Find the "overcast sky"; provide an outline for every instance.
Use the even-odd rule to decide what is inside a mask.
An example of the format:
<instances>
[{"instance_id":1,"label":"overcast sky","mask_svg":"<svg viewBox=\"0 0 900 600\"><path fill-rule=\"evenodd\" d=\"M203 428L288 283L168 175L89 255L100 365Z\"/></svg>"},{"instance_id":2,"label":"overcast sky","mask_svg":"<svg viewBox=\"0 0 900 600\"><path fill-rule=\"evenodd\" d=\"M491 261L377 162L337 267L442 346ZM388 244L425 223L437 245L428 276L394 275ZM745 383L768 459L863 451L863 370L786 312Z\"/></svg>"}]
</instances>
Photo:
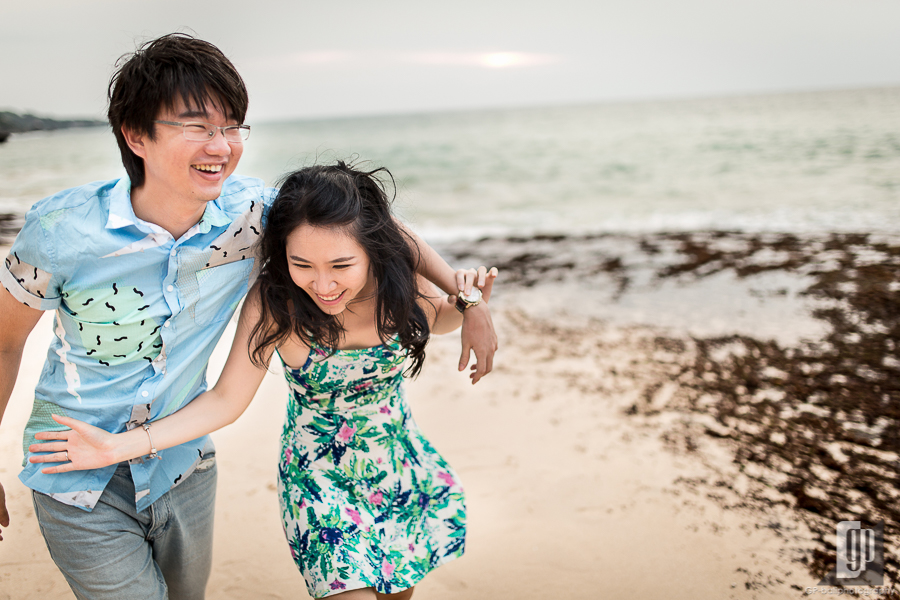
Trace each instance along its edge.
<instances>
[{"instance_id":1,"label":"overcast sky","mask_svg":"<svg viewBox=\"0 0 900 600\"><path fill-rule=\"evenodd\" d=\"M900 0L558 0L543 2L454 0L308 2L301 0L221 0L213 2L110 0L7 0L0 4L0 108L46 115L103 117L107 82L116 59L141 41L168 32L189 30L219 46L234 61L252 93L248 122L294 117L391 113L655 98L667 98L869 86L900 85Z\"/></svg>"}]
</instances>

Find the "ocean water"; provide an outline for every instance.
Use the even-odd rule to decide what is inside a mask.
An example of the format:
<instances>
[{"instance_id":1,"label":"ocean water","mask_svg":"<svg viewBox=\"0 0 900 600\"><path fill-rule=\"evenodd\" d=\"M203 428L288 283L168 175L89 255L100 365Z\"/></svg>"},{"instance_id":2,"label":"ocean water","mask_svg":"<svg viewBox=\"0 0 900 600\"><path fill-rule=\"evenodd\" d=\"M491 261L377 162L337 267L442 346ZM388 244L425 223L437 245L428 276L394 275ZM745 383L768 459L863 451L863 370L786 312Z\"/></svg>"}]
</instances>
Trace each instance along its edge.
<instances>
[{"instance_id":1,"label":"ocean water","mask_svg":"<svg viewBox=\"0 0 900 600\"><path fill-rule=\"evenodd\" d=\"M390 168L397 185L396 209L425 238L438 241L510 234L716 230L798 232L855 231L900 231L900 87L689 100L601 104L561 107L255 123L238 172L275 183L283 172L317 162L354 158ZM124 174L112 133L103 128L19 135L0 147L0 212L23 213L35 201L58 190Z\"/></svg>"}]
</instances>

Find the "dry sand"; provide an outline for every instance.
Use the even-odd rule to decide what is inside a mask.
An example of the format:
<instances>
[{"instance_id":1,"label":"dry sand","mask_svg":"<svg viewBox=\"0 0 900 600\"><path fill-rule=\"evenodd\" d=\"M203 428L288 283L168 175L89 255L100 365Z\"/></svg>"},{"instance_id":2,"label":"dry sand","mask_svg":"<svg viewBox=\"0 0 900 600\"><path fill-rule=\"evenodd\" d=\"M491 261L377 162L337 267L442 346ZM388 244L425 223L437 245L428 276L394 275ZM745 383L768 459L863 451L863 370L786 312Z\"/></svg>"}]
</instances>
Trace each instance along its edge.
<instances>
[{"instance_id":1,"label":"dry sand","mask_svg":"<svg viewBox=\"0 0 900 600\"><path fill-rule=\"evenodd\" d=\"M407 386L416 419L435 445L455 467L466 485L469 514L466 556L431 573L417 588L417 599L578 598L796 598L819 580L810 571L816 551L822 552L822 514L803 511L791 489L771 485L765 464L735 461L747 441L736 435L742 424L721 425L713 403L687 406L691 391L715 396L697 386L693 366L707 336L750 332L756 322L762 339L780 339L785 346L829 330L807 316L817 300L802 293L808 283L801 272L785 277L760 272L738 276L724 268L718 274L666 283L641 274L660 269L659 252L633 250L640 240L529 241L532 257L515 254L516 241L493 242L513 255L490 250L487 258L505 265L493 310L501 345L494 372L474 387L456 369L458 335L433 340L423 374ZM305 598L305 587L291 560L281 530L275 490L275 466L286 388L280 372L269 375L247 413L235 424L214 435L220 461L213 570L207 594L211 598ZM49 314L30 337L24 363L0 433L0 471L13 521L0 544L0 600L72 598L70 591L50 560L35 520L29 493L16 479L22 457L20 439L50 334ZM227 343L213 355L211 380L224 361ZM593 262L592 274L579 269L586 256ZM558 245L553 253L534 250L545 243ZM559 259L565 251L582 259Z\"/></svg>"}]
</instances>

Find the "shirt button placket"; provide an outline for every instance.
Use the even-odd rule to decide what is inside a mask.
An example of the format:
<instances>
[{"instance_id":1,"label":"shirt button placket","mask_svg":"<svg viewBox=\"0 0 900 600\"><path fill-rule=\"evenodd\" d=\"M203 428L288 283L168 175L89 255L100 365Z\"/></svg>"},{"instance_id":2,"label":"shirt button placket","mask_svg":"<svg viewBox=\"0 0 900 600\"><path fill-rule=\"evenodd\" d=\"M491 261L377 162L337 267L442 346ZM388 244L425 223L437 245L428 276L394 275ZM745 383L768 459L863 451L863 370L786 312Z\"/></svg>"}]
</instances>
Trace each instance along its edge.
<instances>
[{"instance_id":1,"label":"shirt button placket","mask_svg":"<svg viewBox=\"0 0 900 600\"><path fill-rule=\"evenodd\" d=\"M177 278L177 251L174 247L169 251L170 257L168 264L168 270L165 279L168 283L165 283L164 296L166 303L170 310L170 314L174 317L179 307L179 303L174 284ZM169 328L172 316L164 323L164 327Z\"/></svg>"},{"instance_id":2,"label":"shirt button placket","mask_svg":"<svg viewBox=\"0 0 900 600\"><path fill-rule=\"evenodd\" d=\"M170 312L170 316L162 325L164 330L171 328L171 322L179 307L179 302L175 290L174 282L177 277L177 248L173 246L169 252L168 269L164 281L164 286L163 298ZM155 365L161 375L166 375L166 368L164 363ZM165 331L161 331L159 335L164 336ZM163 342L167 344L169 340L163 339ZM167 281L173 283L165 283Z\"/></svg>"}]
</instances>

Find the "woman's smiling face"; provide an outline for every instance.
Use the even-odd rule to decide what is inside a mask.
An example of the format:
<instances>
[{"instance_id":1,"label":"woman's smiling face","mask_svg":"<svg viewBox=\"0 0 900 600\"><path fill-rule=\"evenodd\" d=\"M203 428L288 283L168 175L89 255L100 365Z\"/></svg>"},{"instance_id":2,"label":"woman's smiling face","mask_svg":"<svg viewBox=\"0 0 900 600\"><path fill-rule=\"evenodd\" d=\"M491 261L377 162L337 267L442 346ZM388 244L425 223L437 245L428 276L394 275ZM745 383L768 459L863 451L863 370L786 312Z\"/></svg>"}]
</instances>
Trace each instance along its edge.
<instances>
[{"instance_id":1,"label":"woman's smiling face","mask_svg":"<svg viewBox=\"0 0 900 600\"><path fill-rule=\"evenodd\" d=\"M290 274L295 284L306 292L323 312L333 315L341 314L352 300L370 297L375 285L371 280L368 255L356 240L344 227L318 227L302 224L287 236L286 253Z\"/></svg>"}]
</instances>

